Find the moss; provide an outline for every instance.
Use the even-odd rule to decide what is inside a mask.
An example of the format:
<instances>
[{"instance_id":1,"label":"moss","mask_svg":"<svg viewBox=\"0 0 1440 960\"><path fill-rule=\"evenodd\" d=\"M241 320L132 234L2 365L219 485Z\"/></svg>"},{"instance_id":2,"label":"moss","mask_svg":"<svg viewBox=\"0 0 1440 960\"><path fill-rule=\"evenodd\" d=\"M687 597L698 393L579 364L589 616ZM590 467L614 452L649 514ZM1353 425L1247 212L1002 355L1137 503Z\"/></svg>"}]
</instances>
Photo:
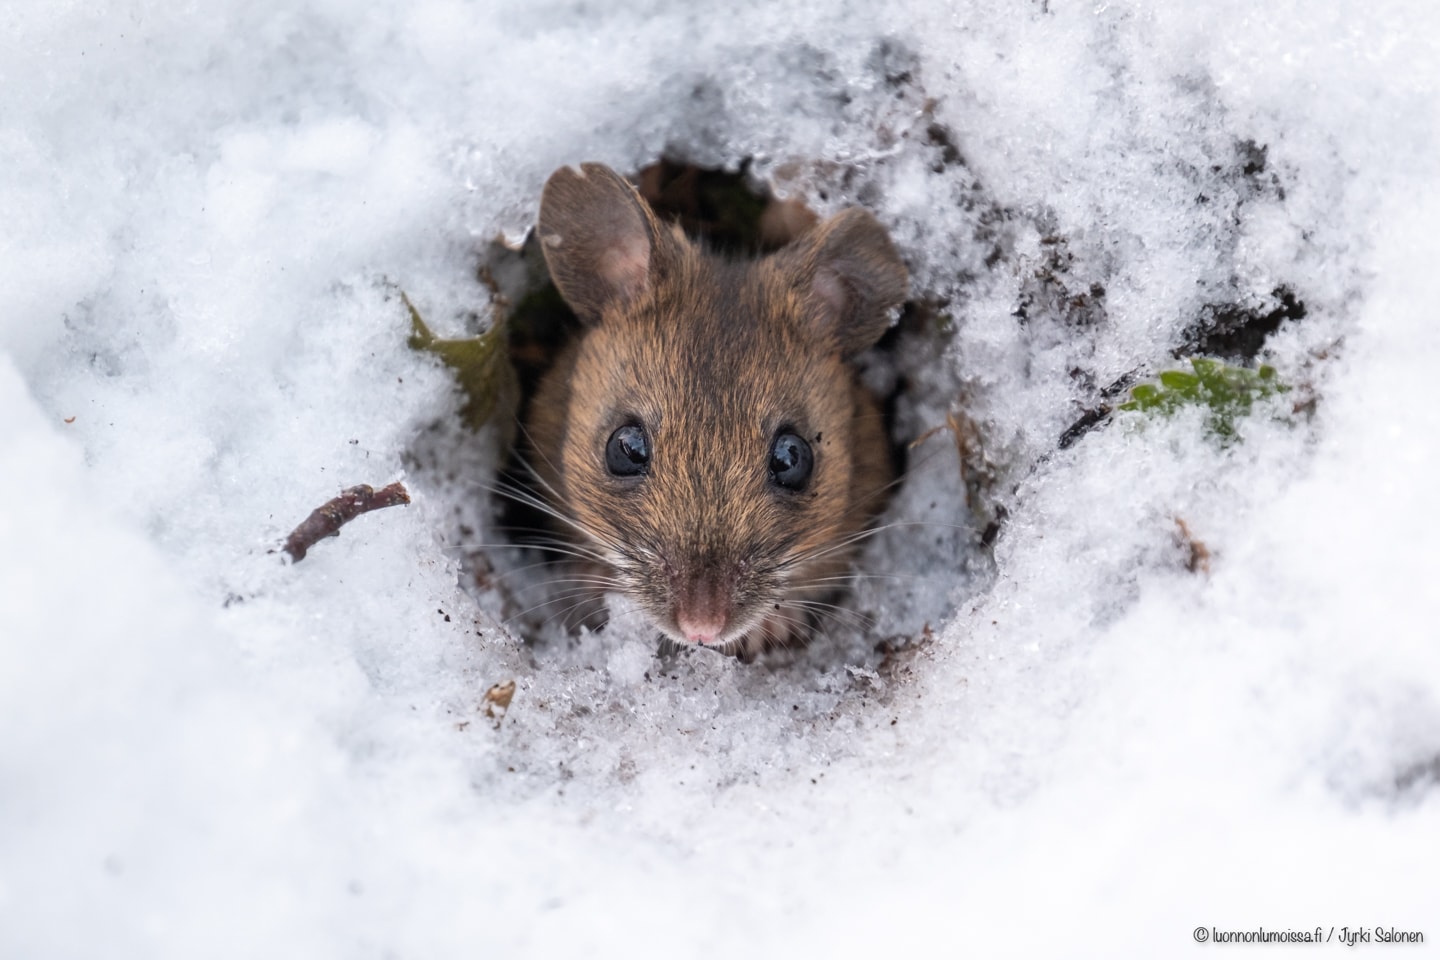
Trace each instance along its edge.
<instances>
[{"instance_id":1,"label":"moss","mask_svg":"<svg viewBox=\"0 0 1440 960\"><path fill-rule=\"evenodd\" d=\"M1174 370L1161 373L1157 383L1140 384L1131 390L1131 399L1119 405L1118 409L1153 414L1168 415L1186 406L1201 405L1209 409L1208 426L1215 434L1226 439L1234 438L1236 419L1249 414L1255 400L1286 392L1291 388L1279 380L1274 369L1264 364L1255 370L1233 366L1209 358L1191 358L1192 372Z\"/></svg>"}]
</instances>

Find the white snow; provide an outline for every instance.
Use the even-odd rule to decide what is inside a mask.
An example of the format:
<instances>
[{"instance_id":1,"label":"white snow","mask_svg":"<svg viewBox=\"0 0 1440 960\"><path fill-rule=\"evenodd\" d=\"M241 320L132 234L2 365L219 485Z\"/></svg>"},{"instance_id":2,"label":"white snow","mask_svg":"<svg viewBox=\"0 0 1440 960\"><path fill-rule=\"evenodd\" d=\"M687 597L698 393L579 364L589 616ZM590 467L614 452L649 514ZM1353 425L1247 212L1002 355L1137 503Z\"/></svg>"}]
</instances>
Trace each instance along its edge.
<instances>
[{"instance_id":1,"label":"white snow","mask_svg":"<svg viewBox=\"0 0 1440 960\"><path fill-rule=\"evenodd\" d=\"M217 2L190 6L131 2L0 6L0 911L0 957L373 957L931 953L1162 956L1196 948L1191 931L1394 926L1439 942L1433 875L1440 838L1439 404L1440 304L1440 11L1424 2L1010 4L685 3ZM927 440L886 532L870 551L859 602L881 636L934 637L885 665L866 647L824 646L770 668L693 655L662 665L641 622L623 609L603 634L526 647L504 625L496 596L461 586L466 525L485 521L493 449L454 435L458 395L447 373L407 347L402 288L442 335L461 335L486 304L474 267L486 242L528 230L545 176L559 164L596 159L631 172L666 151L703 164L737 166L825 211L865 202L892 228L921 294L947 305L949 347L907 340L905 431L939 426L952 399L981 430L996 477L976 509L1009 510L992 562L978 547L948 433ZM1057 439L1118 378L1180 365L1169 352L1208 304L1265 306L1283 286L1308 309L1268 341L1266 359L1317 403L1308 417L1283 398L1240 422L1240 443L1216 443L1195 411L1163 421L1123 415L1062 450ZM290 528L341 487L400 478L416 493L413 505L364 516L294 566L270 552ZM517 693L501 723L484 714L484 691L514 679ZM1188 571L1177 519L1210 551L1209 573ZM1100 319L1065 317L1092 284L1103 288Z\"/></svg>"}]
</instances>

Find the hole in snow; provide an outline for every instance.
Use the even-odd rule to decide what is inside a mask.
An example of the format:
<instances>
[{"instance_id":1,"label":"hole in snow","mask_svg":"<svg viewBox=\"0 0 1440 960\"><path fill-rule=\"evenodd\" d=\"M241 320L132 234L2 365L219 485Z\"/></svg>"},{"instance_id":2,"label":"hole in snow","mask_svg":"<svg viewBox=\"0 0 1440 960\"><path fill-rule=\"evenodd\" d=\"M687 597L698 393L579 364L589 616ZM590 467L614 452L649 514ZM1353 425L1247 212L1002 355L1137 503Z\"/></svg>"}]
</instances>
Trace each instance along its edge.
<instances>
[{"instance_id":1,"label":"hole in snow","mask_svg":"<svg viewBox=\"0 0 1440 960\"><path fill-rule=\"evenodd\" d=\"M905 304L898 321L877 345L854 360L862 382L882 402L894 461L903 477L858 562L833 622L822 622L807 649L768 655L771 664L800 658L878 666L938 625L949 612L957 570L984 568L983 527L971 519L961 461L977 440L974 425L947 413L950 401L936 399L950 390L936 372L949 322L935 302L917 298ZM631 180L663 221L678 223L691 238L728 257L750 257L776 251L809 229L819 218L801 198L777 196L749 175L747 162L733 172L664 159L640 170ZM559 575L545 543L554 544L555 528L532 502L539 497L521 456L512 451L494 487L520 494L491 496L489 521L479 520L470 531L488 527L466 558L475 584L522 637L573 647L546 597ZM520 386L519 422L524 423L541 377L581 327L551 280L534 230L517 250L496 242L483 252L479 275L505 313L511 356ZM650 639L659 633L639 619L620 618ZM586 624L604 624L604 617L591 617Z\"/></svg>"},{"instance_id":2,"label":"hole in snow","mask_svg":"<svg viewBox=\"0 0 1440 960\"><path fill-rule=\"evenodd\" d=\"M1042 204L1021 206L1002 201L967 163L960 137L934 117L929 101L914 97L911 127L894 126L886 133L899 158L916 153L927 176L944 178L953 230L942 238L926 234L926 220L907 216L888 224L911 269L913 298L881 342L856 362L864 383L885 402L886 422L904 478L860 558L845 605L865 626L835 626L799 655L824 667L850 663L868 669L894 662L893 653L941 626L954 609L987 588L993 577L991 554L1037 466L1103 427L1133 385L1164 367L1165 353L1219 355L1250 364L1285 324L1306 317L1306 306L1286 284L1258 301L1232 273L1214 272L1165 344L1118 340L1111 284L1133 284L1104 246ZM724 254L748 257L777 249L816 219L809 204L829 215L850 201L884 214L897 204L890 192L907 189L900 159L882 158L855 165L743 162L732 172L666 159L644 168L632 178L657 213ZM487 609L500 611L520 635L553 639L548 649L574 651L585 646L538 622L536 607L550 569L515 530L544 531L543 518L512 501L489 498L465 533L471 573ZM559 350L578 330L578 322L554 287L533 232L518 250L495 244L483 253L479 275L509 319L510 350L526 399ZM1223 162L1175 174L1197 186L1190 202L1218 224L1244 223L1252 209L1283 205L1285 189L1262 148L1238 138L1222 150ZM1023 394L1032 405L1044 395L1043 417L1016 423L1004 394ZM1217 230L1210 253L1221 262L1234 254L1232 234ZM655 630L633 615L619 618L654 648ZM985 352L1001 345L1009 353L997 374L986 368ZM524 472L511 466L498 483L524 485ZM914 80L901 73L894 82L902 94ZM670 661L657 661L654 676L668 676Z\"/></svg>"}]
</instances>

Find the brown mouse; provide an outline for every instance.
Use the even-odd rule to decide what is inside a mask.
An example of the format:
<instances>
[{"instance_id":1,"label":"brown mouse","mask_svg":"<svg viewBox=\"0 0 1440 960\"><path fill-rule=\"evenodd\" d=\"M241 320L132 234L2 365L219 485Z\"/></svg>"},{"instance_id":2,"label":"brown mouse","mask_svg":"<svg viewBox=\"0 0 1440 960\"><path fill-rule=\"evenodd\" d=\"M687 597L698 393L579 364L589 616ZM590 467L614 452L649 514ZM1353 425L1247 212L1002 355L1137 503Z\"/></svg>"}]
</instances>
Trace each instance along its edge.
<instances>
[{"instance_id":1,"label":"brown mouse","mask_svg":"<svg viewBox=\"0 0 1440 960\"><path fill-rule=\"evenodd\" d=\"M804 640L814 616L840 589L858 540L883 506L894 475L879 407L846 360L876 343L907 291L907 274L884 228L866 210L848 209L814 227L792 244L758 261L731 261L709 254L663 223L627 181L602 164L556 170L544 188L538 231L551 276L585 327L541 381L528 414L531 468L566 537L575 595L594 609L603 590L631 596L670 640L720 649L748 660L766 648Z\"/></svg>"}]
</instances>

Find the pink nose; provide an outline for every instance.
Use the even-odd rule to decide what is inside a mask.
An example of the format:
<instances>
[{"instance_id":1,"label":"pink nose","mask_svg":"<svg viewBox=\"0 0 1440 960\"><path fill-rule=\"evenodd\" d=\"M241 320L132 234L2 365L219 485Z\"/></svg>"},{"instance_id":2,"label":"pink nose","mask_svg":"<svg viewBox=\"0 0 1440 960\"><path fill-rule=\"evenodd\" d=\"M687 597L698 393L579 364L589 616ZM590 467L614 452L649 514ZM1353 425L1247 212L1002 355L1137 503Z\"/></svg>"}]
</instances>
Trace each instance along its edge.
<instances>
[{"instance_id":1,"label":"pink nose","mask_svg":"<svg viewBox=\"0 0 1440 960\"><path fill-rule=\"evenodd\" d=\"M712 644L724 629L724 623L709 619L695 618L680 615L677 619L677 626L689 642L699 644Z\"/></svg>"}]
</instances>

